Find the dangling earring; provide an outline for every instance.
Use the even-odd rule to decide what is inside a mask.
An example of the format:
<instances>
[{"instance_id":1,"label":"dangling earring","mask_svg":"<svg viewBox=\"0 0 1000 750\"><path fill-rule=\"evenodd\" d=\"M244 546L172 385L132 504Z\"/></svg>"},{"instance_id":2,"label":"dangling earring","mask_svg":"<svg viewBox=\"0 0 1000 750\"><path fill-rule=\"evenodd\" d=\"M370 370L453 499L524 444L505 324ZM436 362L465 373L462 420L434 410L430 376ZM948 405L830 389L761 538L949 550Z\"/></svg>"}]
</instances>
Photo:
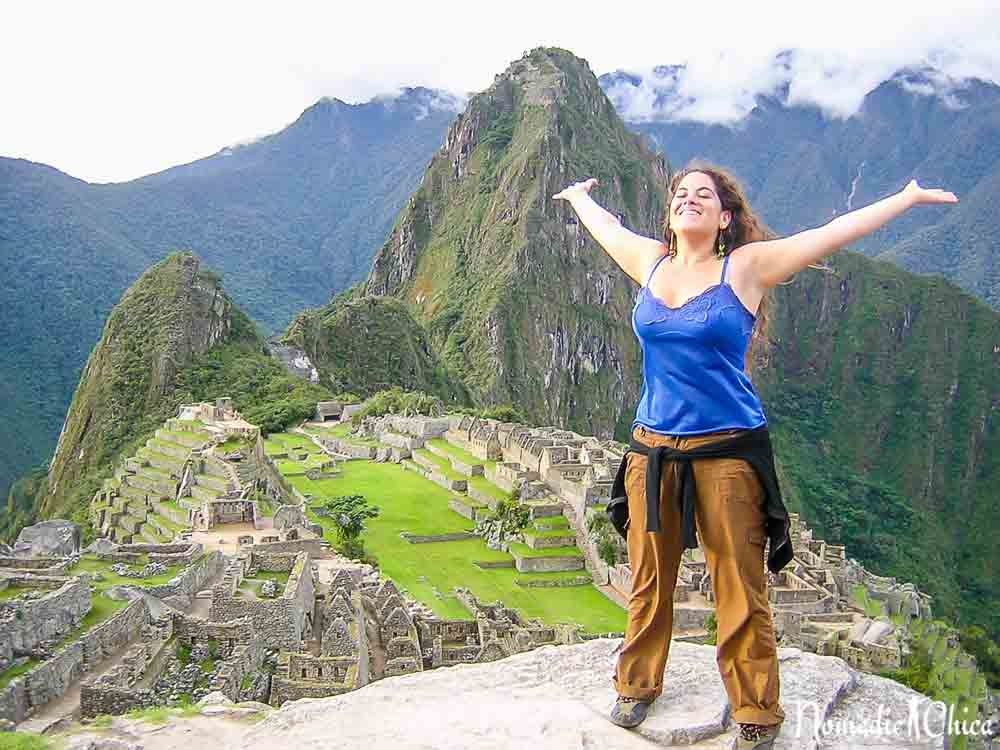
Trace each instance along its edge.
<instances>
[{"instance_id":1,"label":"dangling earring","mask_svg":"<svg viewBox=\"0 0 1000 750\"><path fill-rule=\"evenodd\" d=\"M669 251L669 255L672 260L675 255L677 251L676 246L676 233L671 230L671 235Z\"/></svg>"},{"instance_id":2,"label":"dangling earring","mask_svg":"<svg viewBox=\"0 0 1000 750\"><path fill-rule=\"evenodd\" d=\"M723 239L723 232L725 231L720 229L719 236L719 242L717 252L717 256L722 259L725 255L725 249L726 245Z\"/></svg>"}]
</instances>

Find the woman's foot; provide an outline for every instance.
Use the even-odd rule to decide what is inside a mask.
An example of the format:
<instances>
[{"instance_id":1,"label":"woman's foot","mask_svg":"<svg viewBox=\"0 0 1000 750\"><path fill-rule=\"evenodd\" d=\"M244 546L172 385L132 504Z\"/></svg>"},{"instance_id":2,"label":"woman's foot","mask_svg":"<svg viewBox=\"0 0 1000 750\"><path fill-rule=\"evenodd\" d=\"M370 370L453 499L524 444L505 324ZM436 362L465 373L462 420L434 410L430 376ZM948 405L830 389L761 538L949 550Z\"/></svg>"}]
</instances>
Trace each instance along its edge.
<instances>
[{"instance_id":1,"label":"woman's foot","mask_svg":"<svg viewBox=\"0 0 1000 750\"><path fill-rule=\"evenodd\" d=\"M652 701L625 696L619 696L611 713L611 721L617 725L627 728L632 728L638 725L645 719Z\"/></svg>"},{"instance_id":2,"label":"woman's foot","mask_svg":"<svg viewBox=\"0 0 1000 750\"><path fill-rule=\"evenodd\" d=\"M772 750L774 742L780 731L781 724L767 725L761 725L749 723L739 723L740 732L733 745L733 750Z\"/></svg>"}]
</instances>

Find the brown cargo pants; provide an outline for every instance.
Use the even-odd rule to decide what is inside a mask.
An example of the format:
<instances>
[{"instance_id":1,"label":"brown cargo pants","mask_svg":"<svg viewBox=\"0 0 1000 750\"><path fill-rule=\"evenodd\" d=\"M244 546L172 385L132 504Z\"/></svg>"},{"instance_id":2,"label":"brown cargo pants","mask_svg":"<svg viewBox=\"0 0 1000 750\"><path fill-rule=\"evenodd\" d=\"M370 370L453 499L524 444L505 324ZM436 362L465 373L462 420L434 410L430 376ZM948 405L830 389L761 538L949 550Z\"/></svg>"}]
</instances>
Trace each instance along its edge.
<instances>
[{"instance_id":1,"label":"brown cargo pants","mask_svg":"<svg viewBox=\"0 0 1000 750\"><path fill-rule=\"evenodd\" d=\"M691 460L696 490L696 529L714 591L717 625L717 664L731 706L733 722L778 725L786 716L779 702L779 674L776 642L768 599L764 551L766 542L764 500L766 494L752 466L741 459L712 458ZM679 465L673 461L663 461L660 501L661 532L646 532L645 471L648 457L630 451L627 459L625 481L630 520L627 532L628 557L632 574L632 589L628 602L628 622L612 682L617 694L651 701L660 695L671 639L673 620L673 596L681 557L680 508L672 490ZM633 438L649 446L667 445L684 451L744 431L732 430L692 436L666 436L635 426Z\"/></svg>"}]
</instances>

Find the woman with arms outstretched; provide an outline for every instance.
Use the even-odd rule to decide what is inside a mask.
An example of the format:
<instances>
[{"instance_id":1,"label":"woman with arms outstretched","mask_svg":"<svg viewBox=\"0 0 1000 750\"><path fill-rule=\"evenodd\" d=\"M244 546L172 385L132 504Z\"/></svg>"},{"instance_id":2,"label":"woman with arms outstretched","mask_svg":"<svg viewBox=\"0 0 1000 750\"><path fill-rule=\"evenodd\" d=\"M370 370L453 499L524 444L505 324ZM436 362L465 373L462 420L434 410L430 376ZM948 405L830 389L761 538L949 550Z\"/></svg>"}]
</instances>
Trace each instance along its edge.
<instances>
[{"instance_id":1,"label":"woman with arms outstretched","mask_svg":"<svg viewBox=\"0 0 1000 750\"><path fill-rule=\"evenodd\" d=\"M575 183L552 197L568 201L597 242L633 280L642 285L632 312L632 326L643 352L643 381L629 446L615 485L624 487L629 517L626 535L632 587L628 602L628 623L612 680L618 697L610 719L621 727L637 727L661 692L672 632L674 590L682 551L701 543L714 594L717 624L717 662L739 733L733 746L739 750L770 750L786 715L780 705L777 649L768 597L764 549L770 540L766 566L776 575L792 558L788 516L780 499L766 419L758 396L747 375L748 345L765 339L769 290L849 243L867 235L915 205L958 202L953 193L920 187L914 179L899 193L836 218L824 226L776 239L752 211L737 181L728 171L704 162L694 162L672 176L667 195L662 241L633 233L590 197L595 178Z\"/></svg>"}]
</instances>

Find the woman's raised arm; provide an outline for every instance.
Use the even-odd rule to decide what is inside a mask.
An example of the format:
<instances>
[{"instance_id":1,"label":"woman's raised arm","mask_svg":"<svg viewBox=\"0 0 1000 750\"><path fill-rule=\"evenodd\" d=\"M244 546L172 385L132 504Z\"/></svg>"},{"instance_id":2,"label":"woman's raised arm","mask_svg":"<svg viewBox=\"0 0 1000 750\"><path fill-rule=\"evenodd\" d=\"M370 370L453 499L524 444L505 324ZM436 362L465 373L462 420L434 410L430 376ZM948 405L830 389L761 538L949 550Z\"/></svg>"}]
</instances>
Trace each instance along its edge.
<instances>
[{"instance_id":1,"label":"woman's raised arm","mask_svg":"<svg viewBox=\"0 0 1000 750\"><path fill-rule=\"evenodd\" d=\"M794 274L853 241L869 234L915 205L924 204L957 203L959 199L952 193L937 189L922 189L914 179L903 190L877 202L835 218L822 227L804 231L788 237L747 243L741 253L746 253L751 273L762 288L767 289L785 281Z\"/></svg>"},{"instance_id":2,"label":"woman's raised arm","mask_svg":"<svg viewBox=\"0 0 1000 750\"><path fill-rule=\"evenodd\" d=\"M566 200L571 204L581 221L596 241L631 278L641 285L644 281L643 275L655 258L666 252L666 247L660 241L637 234L624 227L617 217L600 206L590 196L588 191L598 183L594 177L584 181L575 183L556 194L552 198Z\"/></svg>"}]
</instances>

